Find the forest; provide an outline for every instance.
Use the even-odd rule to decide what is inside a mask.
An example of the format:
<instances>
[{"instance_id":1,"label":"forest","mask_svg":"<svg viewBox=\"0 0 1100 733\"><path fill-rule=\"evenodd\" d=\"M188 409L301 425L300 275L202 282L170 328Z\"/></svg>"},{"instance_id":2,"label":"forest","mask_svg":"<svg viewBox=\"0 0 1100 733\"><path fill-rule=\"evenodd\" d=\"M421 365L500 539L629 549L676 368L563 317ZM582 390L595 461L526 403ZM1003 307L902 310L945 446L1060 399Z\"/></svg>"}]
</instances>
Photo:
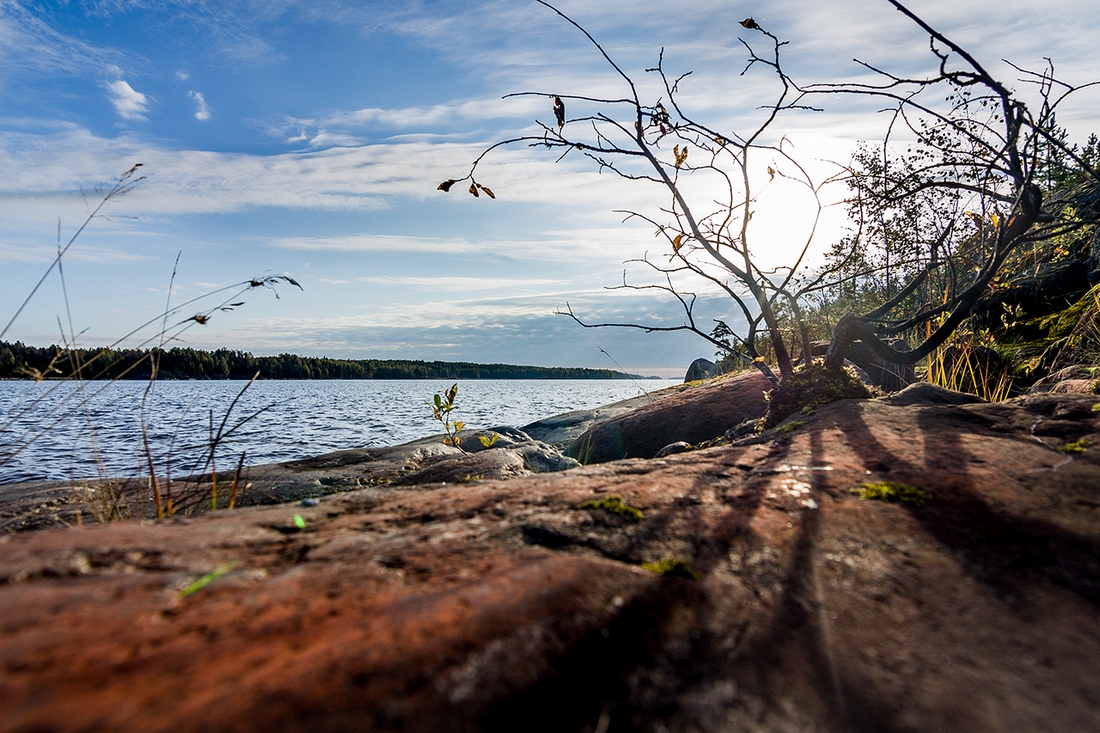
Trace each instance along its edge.
<instances>
[{"instance_id":1,"label":"forest","mask_svg":"<svg viewBox=\"0 0 1100 733\"><path fill-rule=\"evenodd\" d=\"M614 370L433 361L364 359L358 360L307 357L286 353L275 356L257 356L240 350L222 349L210 351L179 347L170 349L65 349L59 346L36 347L17 342L0 342L0 379L148 379L155 374L158 379L186 380L191 379L250 379L257 375L264 379L632 379L646 378Z\"/></svg>"}]
</instances>

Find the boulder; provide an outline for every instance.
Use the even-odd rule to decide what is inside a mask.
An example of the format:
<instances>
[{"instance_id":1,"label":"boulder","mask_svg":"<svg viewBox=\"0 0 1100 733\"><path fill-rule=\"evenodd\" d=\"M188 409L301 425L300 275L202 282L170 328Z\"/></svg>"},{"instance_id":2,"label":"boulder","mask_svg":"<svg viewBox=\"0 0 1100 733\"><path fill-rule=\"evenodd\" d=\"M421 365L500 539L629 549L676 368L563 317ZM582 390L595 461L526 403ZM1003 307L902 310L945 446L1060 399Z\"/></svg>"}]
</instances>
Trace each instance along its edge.
<instances>
[{"instance_id":1,"label":"boulder","mask_svg":"<svg viewBox=\"0 0 1100 733\"><path fill-rule=\"evenodd\" d=\"M626 458L651 458L665 446L680 441L694 444L721 436L730 428L746 420L762 416L766 409L765 392L771 389L771 384L760 372L753 370L687 389L635 409L631 412L597 423L571 443L564 453L584 463L599 463Z\"/></svg>"},{"instance_id":2,"label":"boulder","mask_svg":"<svg viewBox=\"0 0 1100 733\"><path fill-rule=\"evenodd\" d=\"M534 439L563 449L596 423L627 413L639 406L650 404L656 400L684 389L682 386L673 386L589 410L578 410L541 419L521 427L522 432Z\"/></svg>"},{"instance_id":3,"label":"boulder","mask_svg":"<svg viewBox=\"0 0 1100 733\"><path fill-rule=\"evenodd\" d=\"M690 450L692 446L691 444L685 441L678 441L665 446L658 451L654 456L654 458L661 458Z\"/></svg>"},{"instance_id":4,"label":"boulder","mask_svg":"<svg viewBox=\"0 0 1100 733\"><path fill-rule=\"evenodd\" d=\"M717 375L717 364L705 358L698 358L691 363L686 373L684 381L687 382L696 381L713 377Z\"/></svg>"},{"instance_id":5,"label":"boulder","mask_svg":"<svg viewBox=\"0 0 1100 733\"><path fill-rule=\"evenodd\" d=\"M1075 365L1060 369L1035 382L1029 390L1031 394L1054 393L1081 394L1100 394L1100 369L1081 365Z\"/></svg>"}]
</instances>

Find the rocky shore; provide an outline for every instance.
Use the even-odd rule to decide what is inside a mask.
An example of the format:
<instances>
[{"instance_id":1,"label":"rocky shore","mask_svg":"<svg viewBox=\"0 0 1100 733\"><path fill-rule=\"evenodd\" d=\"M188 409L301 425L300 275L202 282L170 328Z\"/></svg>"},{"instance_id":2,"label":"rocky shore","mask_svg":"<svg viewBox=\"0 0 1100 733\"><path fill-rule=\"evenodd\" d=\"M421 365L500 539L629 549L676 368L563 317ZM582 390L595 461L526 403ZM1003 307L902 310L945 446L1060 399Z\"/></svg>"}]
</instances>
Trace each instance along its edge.
<instances>
[{"instance_id":1,"label":"rocky shore","mask_svg":"<svg viewBox=\"0 0 1100 733\"><path fill-rule=\"evenodd\" d=\"M158 521L135 521L39 531L64 505L38 512L51 487L6 487L0 558L0 729L10 731L371 730L722 731L1056 731L1093 729L1100 717L1100 444L1100 397L1052 391L994 404L921 384L880 399L839 402L730 443L653 457L665 445L712 439L763 410L761 378L752 373L689 387L632 405L505 430L495 447L466 455L433 439L389 449L363 449L252 470L253 490L281 503ZM874 501L867 485L906 487L890 501Z\"/></svg>"}]
</instances>

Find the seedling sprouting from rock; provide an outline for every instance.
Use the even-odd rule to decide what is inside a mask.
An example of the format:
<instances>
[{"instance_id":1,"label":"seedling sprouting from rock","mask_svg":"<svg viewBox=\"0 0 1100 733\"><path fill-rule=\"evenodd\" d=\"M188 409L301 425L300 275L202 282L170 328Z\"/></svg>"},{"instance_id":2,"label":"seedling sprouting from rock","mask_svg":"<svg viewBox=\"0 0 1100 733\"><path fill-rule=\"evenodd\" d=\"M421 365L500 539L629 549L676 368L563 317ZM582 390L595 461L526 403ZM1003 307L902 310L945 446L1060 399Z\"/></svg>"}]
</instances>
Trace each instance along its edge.
<instances>
[{"instance_id":1,"label":"seedling sprouting from rock","mask_svg":"<svg viewBox=\"0 0 1100 733\"><path fill-rule=\"evenodd\" d=\"M456 409L455 402L459 386L455 383L441 394L437 393L433 396L433 400L427 403L431 409L433 416L442 426L445 432L444 444L454 446L465 452L461 445L461 439L458 434L465 426L464 421L452 420L450 416Z\"/></svg>"}]
</instances>

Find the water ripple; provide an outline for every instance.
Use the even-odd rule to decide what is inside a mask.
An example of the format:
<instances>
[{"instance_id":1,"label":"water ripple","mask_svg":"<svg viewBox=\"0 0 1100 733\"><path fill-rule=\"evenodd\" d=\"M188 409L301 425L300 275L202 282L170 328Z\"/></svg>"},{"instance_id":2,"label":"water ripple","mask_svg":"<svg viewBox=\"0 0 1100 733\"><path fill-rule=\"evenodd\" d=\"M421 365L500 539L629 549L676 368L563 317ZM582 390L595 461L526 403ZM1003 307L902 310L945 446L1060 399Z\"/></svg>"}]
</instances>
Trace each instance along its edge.
<instances>
[{"instance_id":1,"label":"water ripple","mask_svg":"<svg viewBox=\"0 0 1100 733\"><path fill-rule=\"evenodd\" d=\"M0 381L0 484L20 481L113 475L144 475L148 473L142 435L143 422L158 474L170 469L174 476L202 467L207 458L210 435L218 431L229 407L246 383L231 381L168 381L156 383L147 396L145 382L71 383ZM392 445L441 432L425 402L451 385L451 380L337 380L329 381L257 381L243 393L223 427L231 432L214 457L219 469L235 465L244 451L247 465L292 460L340 449ZM649 391L671 385L671 381L551 380L473 380L460 384L456 417L475 427L518 426L563 412L600 406L640 394L640 386Z\"/></svg>"}]
</instances>

